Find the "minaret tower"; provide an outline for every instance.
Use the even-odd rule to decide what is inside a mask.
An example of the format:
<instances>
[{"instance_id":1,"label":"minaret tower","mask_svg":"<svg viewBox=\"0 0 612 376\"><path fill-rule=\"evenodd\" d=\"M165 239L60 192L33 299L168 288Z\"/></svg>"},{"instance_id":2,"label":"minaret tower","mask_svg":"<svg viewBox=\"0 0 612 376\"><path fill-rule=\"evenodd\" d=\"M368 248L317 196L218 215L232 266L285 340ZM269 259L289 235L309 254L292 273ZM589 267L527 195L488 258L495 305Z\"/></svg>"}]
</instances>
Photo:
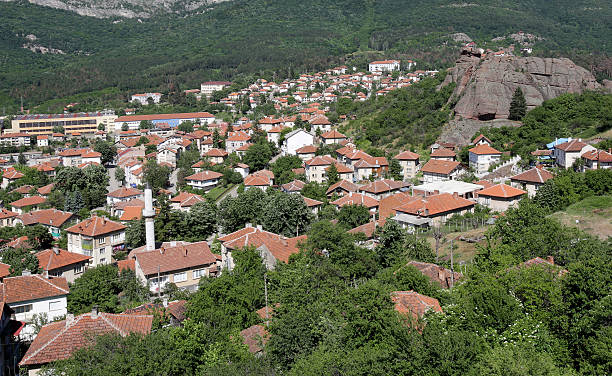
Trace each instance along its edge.
<instances>
[{"instance_id":1,"label":"minaret tower","mask_svg":"<svg viewBox=\"0 0 612 376\"><path fill-rule=\"evenodd\" d=\"M145 189L145 207L143 211L143 216L145 219L146 241L146 250L151 251L155 250L154 218L155 214L153 207L152 190L148 182Z\"/></svg>"}]
</instances>

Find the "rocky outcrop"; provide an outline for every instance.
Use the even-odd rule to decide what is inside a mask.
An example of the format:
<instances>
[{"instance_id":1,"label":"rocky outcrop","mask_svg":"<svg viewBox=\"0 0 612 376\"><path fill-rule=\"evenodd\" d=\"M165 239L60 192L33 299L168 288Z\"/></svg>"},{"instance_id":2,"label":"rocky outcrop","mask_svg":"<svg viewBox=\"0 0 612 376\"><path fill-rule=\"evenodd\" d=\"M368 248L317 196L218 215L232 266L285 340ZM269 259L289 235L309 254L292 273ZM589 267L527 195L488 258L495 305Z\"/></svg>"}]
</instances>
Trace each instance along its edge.
<instances>
[{"instance_id":1,"label":"rocky outcrop","mask_svg":"<svg viewBox=\"0 0 612 376\"><path fill-rule=\"evenodd\" d=\"M568 59L504 56L500 57L490 56L483 58L467 53L460 57L455 67L450 69L442 87L454 81L457 85L454 92L454 98L459 98L455 108L456 116L468 119L488 120L497 119L507 119L512 96L517 87L521 88L525 96L528 110L540 105L543 101L551 99L565 93L580 93L585 90L601 89L601 85L597 82L592 74L585 69L578 66Z\"/></svg>"}]
</instances>

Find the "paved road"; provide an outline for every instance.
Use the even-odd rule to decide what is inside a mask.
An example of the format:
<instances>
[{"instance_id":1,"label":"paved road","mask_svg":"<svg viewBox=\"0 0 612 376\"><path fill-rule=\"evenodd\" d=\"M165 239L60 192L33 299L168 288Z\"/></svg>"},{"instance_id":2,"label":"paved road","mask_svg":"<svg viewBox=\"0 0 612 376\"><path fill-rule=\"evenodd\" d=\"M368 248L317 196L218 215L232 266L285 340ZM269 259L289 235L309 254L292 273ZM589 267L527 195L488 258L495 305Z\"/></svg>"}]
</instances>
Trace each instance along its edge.
<instances>
[{"instance_id":1,"label":"paved road","mask_svg":"<svg viewBox=\"0 0 612 376\"><path fill-rule=\"evenodd\" d=\"M112 192L120 188L121 186L120 182L115 179L115 167L111 167L113 168L108 168L109 180L108 192Z\"/></svg>"},{"instance_id":2,"label":"paved road","mask_svg":"<svg viewBox=\"0 0 612 376\"><path fill-rule=\"evenodd\" d=\"M238 195L237 191L240 184L237 184L228 191L223 194L217 199L216 204L219 205L225 198L230 197L234 198Z\"/></svg>"}]
</instances>

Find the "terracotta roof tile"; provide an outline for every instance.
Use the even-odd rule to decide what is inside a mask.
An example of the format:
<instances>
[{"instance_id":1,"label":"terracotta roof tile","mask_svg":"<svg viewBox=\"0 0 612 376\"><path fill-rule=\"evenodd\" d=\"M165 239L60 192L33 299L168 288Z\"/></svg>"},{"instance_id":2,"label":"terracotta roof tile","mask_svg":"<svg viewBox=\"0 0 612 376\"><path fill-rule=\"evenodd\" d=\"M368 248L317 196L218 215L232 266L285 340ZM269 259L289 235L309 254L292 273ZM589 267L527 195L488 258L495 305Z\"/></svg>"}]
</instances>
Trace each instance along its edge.
<instances>
[{"instance_id":1,"label":"terracotta roof tile","mask_svg":"<svg viewBox=\"0 0 612 376\"><path fill-rule=\"evenodd\" d=\"M352 192L330 203L332 204L341 207L348 205L354 204L358 205L362 205L368 208L375 208L379 206L379 201L373 198L364 195L359 193L354 193Z\"/></svg>"},{"instance_id":2,"label":"terracotta roof tile","mask_svg":"<svg viewBox=\"0 0 612 376\"><path fill-rule=\"evenodd\" d=\"M205 266L216 263L216 258L212 253L206 241L199 242L181 245L165 248L163 247L152 251L137 253L133 256L136 258L137 264L146 276L158 273L158 271L163 273L168 272L193 268L201 266Z\"/></svg>"},{"instance_id":3,"label":"terracotta roof tile","mask_svg":"<svg viewBox=\"0 0 612 376\"><path fill-rule=\"evenodd\" d=\"M115 198L127 198L127 197L143 195L142 191L138 189L130 187L122 187L120 188L107 194L107 196Z\"/></svg>"},{"instance_id":4,"label":"terracotta roof tile","mask_svg":"<svg viewBox=\"0 0 612 376\"><path fill-rule=\"evenodd\" d=\"M474 206L476 203L461 197L456 197L449 193L444 193L425 197L420 197L395 208L396 211L423 217L427 217L460 209L466 209Z\"/></svg>"},{"instance_id":5,"label":"terracotta roof tile","mask_svg":"<svg viewBox=\"0 0 612 376\"><path fill-rule=\"evenodd\" d=\"M80 263L86 262L92 258L81 254L70 252L61 249L57 249L57 254L53 249L49 249L36 253L36 256L39 262L39 265L43 270L48 271L63 267Z\"/></svg>"},{"instance_id":6,"label":"terracotta roof tile","mask_svg":"<svg viewBox=\"0 0 612 376\"><path fill-rule=\"evenodd\" d=\"M460 166L461 163L457 161L451 161L443 160L431 159L420 169L425 173L434 173L438 174L447 175L451 174L456 168Z\"/></svg>"},{"instance_id":7,"label":"terracotta roof tile","mask_svg":"<svg viewBox=\"0 0 612 376\"><path fill-rule=\"evenodd\" d=\"M394 191L407 186L410 184L401 181L397 181L389 179L384 179L382 180L378 180L365 185L360 187L359 191L367 192L377 194Z\"/></svg>"},{"instance_id":8,"label":"terracotta roof tile","mask_svg":"<svg viewBox=\"0 0 612 376\"><path fill-rule=\"evenodd\" d=\"M250 327L241 331L240 334L243 339L243 343L248 346L249 352L254 354L263 351L263 346L267 342L269 338L269 334L263 325L258 324Z\"/></svg>"},{"instance_id":9,"label":"terracotta roof tile","mask_svg":"<svg viewBox=\"0 0 612 376\"><path fill-rule=\"evenodd\" d=\"M16 201L10 203L9 205L13 207L20 208L33 205L38 205L46 202L47 201L45 197L39 196L31 196L29 197L25 197Z\"/></svg>"},{"instance_id":10,"label":"terracotta roof tile","mask_svg":"<svg viewBox=\"0 0 612 376\"><path fill-rule=\"evenodd\" d=\"M18 219L22 221L24 225L42 224L59 228L72 218L75 217L73 213L63 211L55 209L44 209L42 210L34 211L26 213L19 215Z\"/></svg>"},{"instance_id":11,"label":"terracotta roof tile","mask_svg":"<svg viewBox=\"0 0 612 376\"><path fill-rule=\"evenodd\" d=\"M493 186L486 188L478 192L478 196L489 196L493 197L506 198L519 197L528 192L505 184L498 184Z\"/></svg>"},{"instance_id":12,"label":"terracotta roof tile","mask_svg":"<svg viewBox=\"0 0 612 376\"><path fill-rule=\"evenodd\" d=\"M536 167L517 175L511 177L511 181L529 182L542 184L548 180L554 178L554 175L547 170Z\"/></svg>"},{"instance_id":13,"label":"terracotta roof tile","mask_svg":"<svg viewBox=\"0 0 612 376\"><path fill-rule=\"evenodd\" d=\"M432 310L437 313L441 313L442 309L437 299L420 294L414 291L393 291L391 295L392 300L395 304L396 311L403 314L409 315L414 319L421 318L427 311Z\"/></svg>"},{"instance_id":14,"label":"terracotta roof tile","mask_svg":"<svg viewBox=\"0 0 612 376\"><path fill-rule=\"evenodd\" d=\"M418 160L420 157L420 155L416 153L409 151L403 151L396 155L394 158L398 160Z\"/></svg>"},{"instance_id":15,"label":"terracotta roof tile","mask_svg":"<svg viewBox=\"0 0 612 376\"><path fill-rule=\"evenodd\" d=\"M456 153L452 150L443 147L436 149L432 154L431 152L430 157L455 157L456 155Z\"/></svg>"},{"instance_id":16,"label":"terracotta roof tile","mask_svg":"<svg viewBox=\"0 0 612 376\"><path fill-rule=\"evenodd\" d=\"M108 219L96 216L93 216L65 230L72 233L78 233L83 235L88 236L94 237L113 232L125 230L126 226L116 222L108 220Z\"/></svg>"},{"instance_id":17,"label":"terracotta roof tile","mask_svg":"<svg viewBox=\"0 0 612 376\"><path fill-rule=\"evenodd\" d=\"M13 303L46 298L50 297L67 295L69 291L68 283L64 277L46 278L40 275L31 275L29 276L24 276L8 277L4 279L3 283L0 283L0 290L2 294L2 300L8 303Z\"/></svg>"},{"instance_id":18,"label":"terracotta roof tile","mask_svg":"<svg viewBox=\"0 0 612 376\"><path fill-rule=\"evenodd\" d=\"M476 146L470 149L469 148L469 152L479 155L497 155L497 154L501 155L501 152L493 148L487 144L480 144Z\"/></svg>"},{"instance_id":19,"label":"terracotta roof tile","mask_svg":"<svg viewBox=\"0 0 612 376\"><path fill-rule=\"evenodd\" d=\"M205 170L196 173L192 175L185 177L185 180L200 181L205 181L217 179L222 178L223 174L213 171Z\"/></svg>"},{"instance_id":20,"label":"terracotta roof tile","mask_svg":"<svg viewBox=\"0 0 612 376\"><path fill-rule=\"evenodd\" d=\"M560 144L556 146L557 149L562 150L566 152L578 152L582 150L587 144L578 140L575 139L570 141Z\"/></svg>"}]
</instances>

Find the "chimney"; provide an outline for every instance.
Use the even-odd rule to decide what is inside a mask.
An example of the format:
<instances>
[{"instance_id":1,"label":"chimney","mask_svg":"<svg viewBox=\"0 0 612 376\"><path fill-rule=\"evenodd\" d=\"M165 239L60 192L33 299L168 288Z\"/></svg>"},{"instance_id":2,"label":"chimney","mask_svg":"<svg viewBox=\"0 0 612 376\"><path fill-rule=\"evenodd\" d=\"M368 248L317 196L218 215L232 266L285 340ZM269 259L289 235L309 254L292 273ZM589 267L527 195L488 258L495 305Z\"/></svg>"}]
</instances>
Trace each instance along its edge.
<instances>
[{"instance_id":1,"label":"chimney","mask_svg":"<svg viewBox=\"0 0 612 376\"><path fill-rule=\"evenodd\" d=\"M30 270L26 268L25 270L24 268L21 274L23 276L31 276L31 272Z\"/></svg>"},{"instance_id":2,"label":"chimney","mask_svg":"<svg viewBox=\"0 0 612 376\"><path fill-rule=\"evenodd\" d=\"M59 255L60 251L57 245L54 245L52 249L54 254L57 255Z\"/></svg>"},{"instance_id":3,"label":"chimney","mask_svg":"<svg viewBox=\"0 0 612 376\"><path fill-rule=\"evenodd\" d=\"M459 197L458 192L453 192L453 196L454 198L458 198Z\"/></svg>"},{"instance_id":4,"label":"chimney","mask_svg":"<svg viewBox=\"0 0 612 376\"><path fill-rule=\"evenodd\" d=\"M253 227L251 223L246 223L245 228L252 228Z\"/></svg>"},{"instance_id":5,"label":"chimney","mask_svg":"<svg viewBox=\"0 0 612 376\"><path fill-rule=\"evenodd\" d=\"M543 169L543 165L541 164L537 164L536 167L537 168L541 170Z\"/></svg>"},{"instance_id":6,"label":"chimney","mask_svg":"<svg viewBox=\"0 0 612 376\"><path fill-rule=\"evenodd\" d=\"M98 318L99 312L98 306L96 305L95 304L92 308L91 314L91 318L94 319Z\"/></svg>"},{"instance_id":7,"label":"chimney","mask_svg":"<svg viewBox=\"0 0 612 376\"><path fill-rule=\"evenodd\" d=\"M166 308L168 307L168 299L166 296L162 301L163 307Z\"/></svg>"},{"instance_id":8,"label":"chimney","mask_svg":"<svg viewBox=\"0 0 612 376\"><path fill-rule=\"evenodd\" d=\"M554 265L554 257L552 256L547 256L546 259L550 264Z\"/></svg>"},{"instance_id":9,"label":"chimney","mask_svg":"<svg viewBox=\"0 0 612 376\"><path fill-rule=\"evenodd\" d=\"M69 327L74 321L74 314L68 313L66 316L65 323L66 327Z\"/></svg>"},{"instance_id":10,"label":"chimney","mask_svg":"<svg viewBox=\"0 0 612 376\"><path fill-rule=\"evenodd\" d=\"M256 226L257 230L262 231L263 231L262 225L258 225Z\"/></svg>"}]
</instances>

